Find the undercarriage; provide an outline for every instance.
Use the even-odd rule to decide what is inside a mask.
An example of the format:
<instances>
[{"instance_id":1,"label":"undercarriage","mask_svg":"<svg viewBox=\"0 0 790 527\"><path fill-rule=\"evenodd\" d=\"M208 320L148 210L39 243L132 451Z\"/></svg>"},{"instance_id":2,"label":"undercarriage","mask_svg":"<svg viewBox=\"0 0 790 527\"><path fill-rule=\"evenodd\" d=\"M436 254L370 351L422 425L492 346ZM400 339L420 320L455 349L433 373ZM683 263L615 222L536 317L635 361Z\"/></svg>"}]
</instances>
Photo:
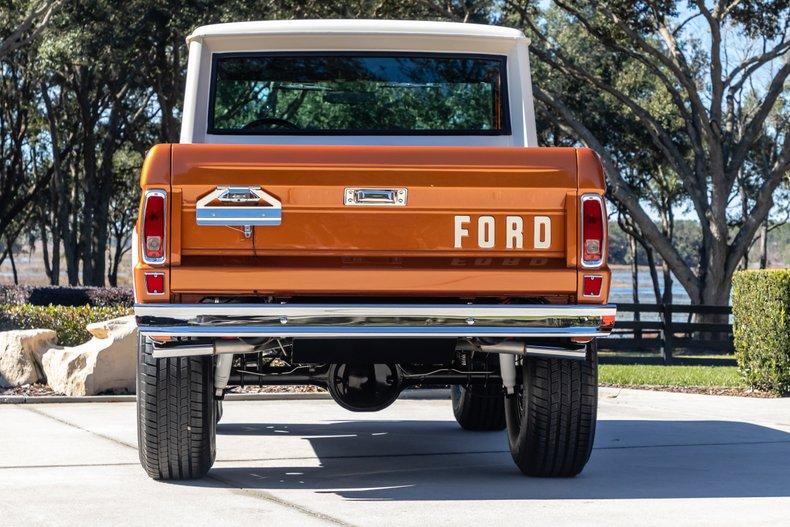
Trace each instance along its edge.
<instances>
[{"instance_id":1,"label":"undercarriage","mask_svg":"<svg viewBox=\"0 0 790 527\"><path fill-rule=\"evenodd\" d=\"M135 306L140 334L139 420L142 442L150 442L143 464L152 477L170 479L201 477L213 464L215 434L224 395L235 387L282 385L313 385L326 389L338 404L349 411L366 412L382 410L394 402L404 389L416 387L450 387L454 417L463 429L479 431L506 430L514 461L525 474L539 476L568 476L577 474L588 460L594 434L597 386L597 363L594 338L610 333L616 308L606 305L531 303L462 303L456 302L375 303L223 302L183 304L139 304ZM200 451L183 457L197 463L188 470L171 474L172 463L162 461L158 448L171 447L174 441L181 446L200 445Z\"/></svg>"}]
</instances>

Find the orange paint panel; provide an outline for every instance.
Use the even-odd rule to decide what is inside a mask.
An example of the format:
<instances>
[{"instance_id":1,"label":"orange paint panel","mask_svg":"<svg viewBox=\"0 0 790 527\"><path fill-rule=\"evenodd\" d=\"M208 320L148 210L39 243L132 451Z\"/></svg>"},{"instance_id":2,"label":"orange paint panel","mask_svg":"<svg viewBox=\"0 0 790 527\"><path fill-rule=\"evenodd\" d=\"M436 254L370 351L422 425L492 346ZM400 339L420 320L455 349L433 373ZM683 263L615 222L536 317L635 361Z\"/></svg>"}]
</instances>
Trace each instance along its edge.
<instances>
[{"instance_id":1,"label":"orange paint panel","mask_svg":"<svg viewBox=\"0 0 790 527\"><path fill-rule=\"evenodd\" d=\"M480 255L491 253L515 257L537 256L555 257L564 255L564 218L561 212L543 212L542 216L550 218L552 223L550 244L547 248L535 249L533 222L537 214L501 213L488 215L472 214L463 225L467 234L461 238L461 248L454 248L455 214L425 212L417 214L405 209L397 210L345 210L320 211L284 210L282 226L277 227L259 227L255 229L255 246L257 254L267 254L298 250L304 251L305 255L325 253L378 253L403 254L436 253L462 255ZM518 217L523 224L522 233L507 237L507 217ZM480 236L484 236L494 244L489 250L478 245ZM492 233L481 220L491 218L494 228Z\"/></svg>"},{"instance_id":2,"label":"orange paint panel","mask_svg":"<svg viewBox=\"0 0 790 527\"><path fill-rule=\"evenodd\" d=\"M181 254L182 232L181 226L182 206L182 193L180 189L175 189L171 192L170 225L170 266L176 266L180 265L181 259Z\"/></svg>"},{"instance_id":3,"label":"orange paint panel","mask_svg":"<svg viewBox=\"0 0 790 527\"><path fill-rule=\"evenodd\" d=\"M171 284L170 279L170 274L165 268L148 266L138 263L134 269L134 275L135 297L137 303L169 303L171 299L170 292L169 294ZM163 272L164 276L165 294L161 295L149 295L146 289L144 276L146 272Z\"/></svg>"},{"instance_id":4,"label":"orange paint panel","mask_svg":"<svg viewBox=\"0 0 790 527\"><path fill-rule=\"evenodd\" d=\"M146 156L141 173L141 188L154 186L159 187L170 187L171 171L171 144L158 144L151 148Z\"/></svg>"},{"instance_id":5,"label":"orange paint panel","mask_svg":"<svg viewBox=\"0 0 790 527\"><path fill-rule=\"evenodd\" d=\"M470 172L487 173L513 170L522 172L533 171L549 171L575 175L576 171L575 148L503 148L481 147L401 147L379 146L311 146L289 145L223 145L191 144L187 145L173 145L173 174L193 175L185 173L197 167L206 167L218 170L225 168L237 171L244 168L256 170L262 167L279 167L286 171L294 171L297 177L304 174L305 167L324 168L335 167L349 173L368 167L384 171L396 171L408 169L423 173L439 173L443 171L451 175L458 169ZM211 181L198 179L191 182L199 184ZM211 177L205 173L201 177Z\"/></svg>"},{"instance_id":6,"label":"orange paint panel","mask_svg":"<svg viewBox=\"0 0 790 527\"><path fill-rule=\"evenodd\" d=\"M578 196L576 191L566 192L565 201L565 243L566 265L570 268L576 268L578 259L577 255L578 253L578 213L579 203Z\"/></svg>"},{"instance_id":7,"label":"orange paint panel","mask_svg":"<svg viewBox=\"0 0 790 527\"><path fill-rule=\"evenodd\" d=\"M142 187L168 189L169 231L166 286L175 294L278 294L518 296L580 295L581 272L577 273L578 253L578 193L585 192L603 193L603 173L597 156L590 149L267 145L157 145L146 158L142 178ZM282 224L255 227L247 238L240 227L196 225L196 202L219 186L258 186L282 202ZM409 189L406 206L348 206L344 202L346 188ZM350 266L347 259L398 259L398 263ZM609 291L609 270L593 271L605 276L602 299L578 301L601 304ZM524 262L507 269L487 261ZM139 264L134 275L140 278L146 267ZM270 259L291 258L286 264ZM163 301L163 297L152 297L145 301Z\"/></svg>"},{"instance_id":8,"label":"orange paint panel","mask_svg":"<svg viewBox=\"0 0 790 527\"><path fill-rule=\"evenodd\" d=\"M360 269L238 266L230 267L212 267L210 272L204 267L183 265L172 277L172 289L174 293L191 293L236 294L250 292L258 294L289 295L293 294L364 295L411 295L526 296L534 294L574 293L577 288L575 270L471 269Z\"/></svg>"},{"instance_id":9,"label":"orange paint panel","mask_svg":"<svg viewBox=\"0 0 790 527\"><path fill-rule=\"evenodd\" d=\"M603 169L598 154L588 148L579 148L577 151L578 167L578 185L579 193L590 192L597 192L603 194L605 187L605 179Z\"/></svg>"},{"instance_id":10,"label":"orange paint panel","mask_svg":"<svg viewBox=\"0 0 790 527\"><path fill-rule=\"evenodd\" d=\"M194 206L190 208L183 207L180 215L181 235L181 246L182 254L228 254L253 255L253 238L245 238L241 227L212 226L197 226ZM186 196L182 201L186 201Z\"/></svg>"}]
</instances>

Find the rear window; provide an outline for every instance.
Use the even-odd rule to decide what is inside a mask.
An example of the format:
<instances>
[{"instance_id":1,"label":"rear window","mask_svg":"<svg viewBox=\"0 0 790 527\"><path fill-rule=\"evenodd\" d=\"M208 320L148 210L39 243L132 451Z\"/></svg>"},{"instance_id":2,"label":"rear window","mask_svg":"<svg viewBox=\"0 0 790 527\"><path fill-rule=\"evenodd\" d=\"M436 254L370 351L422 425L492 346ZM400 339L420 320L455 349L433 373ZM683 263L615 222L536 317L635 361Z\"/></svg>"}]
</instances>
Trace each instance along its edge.
<instances>
[{"instance_id":1,"label":"rear window","mask_svg":"<svg viewBox=\"0 0 790 527\"><path fill-rule=\"evenodd\" d=\"M509 135L504 57L471 55L350 53L316 54L234 54L215 54L213 63L208 132L213 134L262 135L376 134L387 135Z\"/></svg>"}]
</instances>

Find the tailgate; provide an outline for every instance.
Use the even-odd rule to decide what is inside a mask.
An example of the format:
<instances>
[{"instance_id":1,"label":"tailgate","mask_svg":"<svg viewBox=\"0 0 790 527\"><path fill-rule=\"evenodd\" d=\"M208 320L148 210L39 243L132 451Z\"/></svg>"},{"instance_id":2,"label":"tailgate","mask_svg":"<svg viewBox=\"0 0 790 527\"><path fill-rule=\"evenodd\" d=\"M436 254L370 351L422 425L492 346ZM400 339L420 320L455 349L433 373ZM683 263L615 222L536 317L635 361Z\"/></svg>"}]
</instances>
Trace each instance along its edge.
<instances>
[{"instance_id":1,"label":"tailgate","mask_svg":"<svg viewBox=\"0 0 790 527\"><path fill-rule=\"evenodd\" d=\"M173 242L172 290L283 291L327 292L354 291L354 284L367 284L360 293L387 293L399 289L398 280L409 291L447 293L484 287L481 279L469 280L463 271L474 270L474 276L494 278L499 292L509 281L512 287L538 291L548 286L535 283L562 270L569 272L562 289L575 292L576 213L578 188L576 150L566 148L370 147L235 145L173 145L171 174ZM231 187L236 196L246 192L245 202L222 202L209 198L221 195L223 187ZM244 218L258 218L257 225L244 229ZM205 271L210 269L217 280L205 281ZM523 270L533 270L537 274L525 275ZM355 278L345 271L355 271Z\"/></svg>"}]
</instances>

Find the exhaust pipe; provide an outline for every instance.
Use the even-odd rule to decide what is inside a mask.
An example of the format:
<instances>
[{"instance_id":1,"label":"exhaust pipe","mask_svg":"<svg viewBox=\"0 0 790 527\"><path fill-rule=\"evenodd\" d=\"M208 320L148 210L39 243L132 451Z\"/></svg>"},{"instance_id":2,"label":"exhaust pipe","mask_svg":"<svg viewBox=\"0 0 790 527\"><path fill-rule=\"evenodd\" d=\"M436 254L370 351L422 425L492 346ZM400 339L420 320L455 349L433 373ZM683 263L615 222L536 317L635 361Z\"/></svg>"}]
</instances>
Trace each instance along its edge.
<instances>
[{"instance_id":1,"label":"exhaust pipe","mask_svg":"<svg viewBox=\"0 0 790 527\"><path fill-rule=\"evenodd\" d=\"M530 345L525 341L504 341L496 344L481 344L480 348L482 352L505 354L551 358L578 360L585 360L587 355L586 348L582 346L578 348L566 348Z\"/></svg>"},{"instance_id":2,"label":"exhaust pipe","mask_svg":"<svg viewBox=\"0 0 790 527\"><path fill-rule=\"evenodd\" d=\"M239 340L219 339L212 344L195 344L173 345L154 347L152 355L155 359L194 356L251 353L255 351L255 345L245 343Z\"/></svg>"}]
</instances>

